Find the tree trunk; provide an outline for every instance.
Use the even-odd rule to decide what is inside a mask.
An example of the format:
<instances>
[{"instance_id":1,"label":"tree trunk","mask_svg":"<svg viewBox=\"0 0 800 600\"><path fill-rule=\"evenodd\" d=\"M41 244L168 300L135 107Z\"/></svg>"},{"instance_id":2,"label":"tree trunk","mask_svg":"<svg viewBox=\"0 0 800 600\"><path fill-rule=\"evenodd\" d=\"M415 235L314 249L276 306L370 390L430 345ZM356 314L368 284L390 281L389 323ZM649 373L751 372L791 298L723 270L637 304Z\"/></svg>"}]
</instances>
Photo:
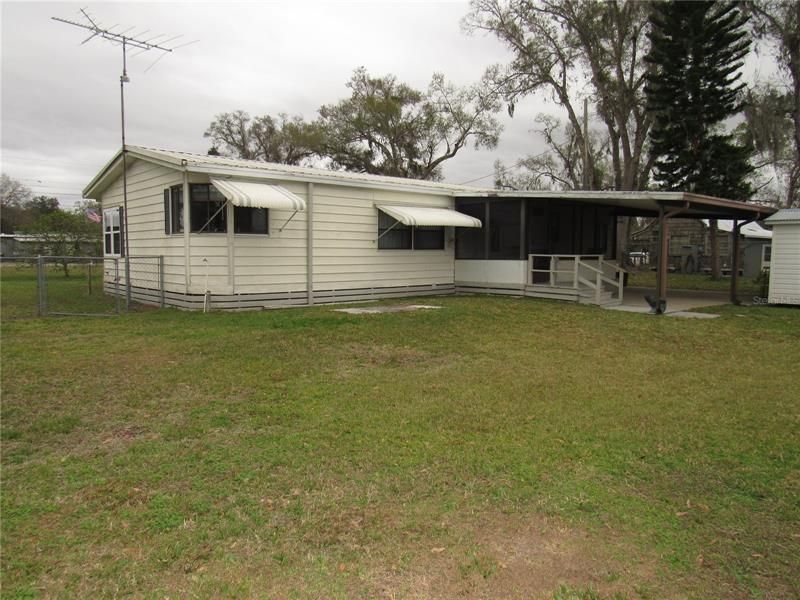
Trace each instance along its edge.
<instances>
[{"instance_id":1,"label":"tree trunk","mask_svg":"<svg viewBox=\"0 0 800 600\"><path fill-rule=\"evenodd\" d=\"M711 276L713 280L718 280L720 276L719 245L717 231L718 231L716 219L710 219L709 224L710 245L711 253Z\"/></svg>"},{"instance_id":2,"label":"tree trunk","mask_svg":"<svg viewBox=\"0 0 800 600\"><path fill-rule=\"evenodd\" d=\"M630 217L617 217L617 261L620 267L626 268L629 262L628 258L629 240L631 230L630 223Z\"/></svg>"}]
</instances>

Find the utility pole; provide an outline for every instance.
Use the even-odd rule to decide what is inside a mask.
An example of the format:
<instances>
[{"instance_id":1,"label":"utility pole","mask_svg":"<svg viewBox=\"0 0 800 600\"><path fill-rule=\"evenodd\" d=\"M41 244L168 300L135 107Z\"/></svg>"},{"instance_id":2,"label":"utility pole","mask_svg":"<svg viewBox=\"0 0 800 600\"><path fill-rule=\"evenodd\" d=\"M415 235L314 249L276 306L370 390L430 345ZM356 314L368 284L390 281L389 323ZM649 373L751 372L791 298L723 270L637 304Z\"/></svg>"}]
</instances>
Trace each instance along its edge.
<instances>
[{"instance_id":1,"label":"utility pole","mask_svg":"<svg viewBox=\"0 0 800 600\"><path fill-rule=\"evenodd\" d=\"M136 34L127 35L134 27L117 32L113 31L118 25L107 28L101 27L89 14L85 9L79 9L87 22L81 23L53 16L53 20L87 30L92 34L80 44L85 44L96 37L106 40L122 48L122 73L119 78L120 84L121 148L123 189L123 211L122 228L123 232L126 286L126 307L130 307L131 295L130 260L128 214L127 179L124 84L130 82L127 72L127 53L130 48L141 50L136 55L152 50L158 51L162 53L146 70L150 70L164 55L188 44L170 47L166 45L182 36L180 34L165 40L155 41L166 36L162 34L143 39L149 30Z\"/></svg>"},{"instance_id":2,"label":"utility pole","mask_svg":"<svg viewBox=\"0 0 800 600\"><path fill-rule=\"evenodd\" d=\"M591 180L589 170L589 149L588 126L588 99L584 98L583 115L583 141L584 139L583 148L583 190L590 190Z\"/></svg>"}]
</instances>

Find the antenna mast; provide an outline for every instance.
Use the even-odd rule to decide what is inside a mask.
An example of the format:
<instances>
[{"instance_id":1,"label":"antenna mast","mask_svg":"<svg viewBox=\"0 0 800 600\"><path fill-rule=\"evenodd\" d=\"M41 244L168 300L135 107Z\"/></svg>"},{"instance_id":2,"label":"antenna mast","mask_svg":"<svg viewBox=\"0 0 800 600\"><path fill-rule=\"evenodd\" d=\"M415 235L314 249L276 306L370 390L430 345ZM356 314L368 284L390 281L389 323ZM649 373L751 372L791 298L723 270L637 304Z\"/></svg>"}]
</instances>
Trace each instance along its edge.
<instances>
[{"instance_id":1,"label":"antenna mast","mask_svg":"<svg viewBox=\"0 0 800 600\"><path fill-rule=\"evenodd\" d=\"M122 47L122 71L120 78L121 142L123 189L123 217L122 222L124 246L126 287L126 305L130 306L131 296L129 238L127 192L127 173L125 119L124 84L130 82L127 72L127 53L129 48L134 48L140 50L137 55L154 49L162 53L145 71L149 70L164 56L177 48L185 45L169 47L166 44L181 37L180 35L155 43L160 38L166 37L162 34L144 40L144 36L149 30L136 34L126 35L132 28L117 32L112 31L119 26L117 24L109 28L104 28L93 19L85 9L79 9L87 22L81 23L53 16L53 20L87 30L92 34L80 44L85 44L96 37L106 40Z\"/></svg>"}]
</instances>

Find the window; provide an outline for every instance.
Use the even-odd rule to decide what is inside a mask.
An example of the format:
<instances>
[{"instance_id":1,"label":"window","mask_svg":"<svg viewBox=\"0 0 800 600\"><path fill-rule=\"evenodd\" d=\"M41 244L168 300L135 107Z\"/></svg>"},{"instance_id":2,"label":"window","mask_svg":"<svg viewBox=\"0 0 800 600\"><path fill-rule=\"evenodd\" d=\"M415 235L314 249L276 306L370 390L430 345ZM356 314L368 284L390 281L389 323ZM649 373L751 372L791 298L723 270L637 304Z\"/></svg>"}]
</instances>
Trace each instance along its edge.
<instances>
[{"instance_id":1,"label":"window","mask_svg":"<svg viewBox=\"0 0 800 600\"><path fill-rule=\"evenodd\" d=\"M766 243L763 247L762 266L766 266L770 265L771 261L771 245Z\"/></svg>"},{"instance_id":2,"label":"window","mask_svg":"<svg viewBox=\"0 0 800 600\"><path fill-rule=\"evenodd\" d=\"M211 184L190 184L190 231L194 233L227 233L227 199ZM269 221L268 208L234 207L234 234L269 234ZM164 190L165 234L184 233L183 196L183 187L179 185Z\"/></svg>"},{"instance_id":3,"label":"window","mask_svg":"<svg viewBox=\"0 0 800 600\"><path fill-rule=\"evenodd\" d=\"M479 228L461 228L457 229L456 238L456 259L485 259L486 245L485 246L486 234L486 203L482 201L481 202L457 203L456 208L457 211L481 220L483 227Z\"/></svg>"},{"instance_id":4,"label":"window","mask_svg":"<svg viewBox=\"0 0 800 600\"><path fill-rule=\"evenodd\" d=\"M165 234L183 233L184 229L183 216L183 187L179 185L164 190L165 222Z\"/></svg>"},{"instance_id":5,"label":"window","mask_svg":"<svg viewBox=\"0 0 800 600\"><path fill-rule=\"evenodd\" d=\"M123 256L122 241L122 213L123 209L120 207L103 211L103 227L104 249L104 254L112 256Z\"/></svg>"},{"instance_id":6,"label":"window","mask_svg":"<svg viewBox=\"0 0 800 600\"><path fill-rule=\"evenodd\" d=\"M197 233L226 233L227 229L225 204L227 200L218 190L209 184L190 184L190 231Z\"/></svg>"},{"instance_id":7,"label":"window","mask_svg":"<svg viewBox=\"0 0 800 600\"><path fill-rule=\"evenodd\" d=\"M236 206L234 209L234 232L238 234L269 234L269 226L268 209L260 208L240 207Z\"/></svg>"},{"instance_id":8,"label":"window","mask_svg":"<svg viewBox=\"0 0 800 600\"><path fill-rule=\"evenodd\" d=\"M389 249L444 250L444 227L438 226L422 226L412 227L403 224L379 209L378 214L378 249Z\"/></svg>"}]
</instances>

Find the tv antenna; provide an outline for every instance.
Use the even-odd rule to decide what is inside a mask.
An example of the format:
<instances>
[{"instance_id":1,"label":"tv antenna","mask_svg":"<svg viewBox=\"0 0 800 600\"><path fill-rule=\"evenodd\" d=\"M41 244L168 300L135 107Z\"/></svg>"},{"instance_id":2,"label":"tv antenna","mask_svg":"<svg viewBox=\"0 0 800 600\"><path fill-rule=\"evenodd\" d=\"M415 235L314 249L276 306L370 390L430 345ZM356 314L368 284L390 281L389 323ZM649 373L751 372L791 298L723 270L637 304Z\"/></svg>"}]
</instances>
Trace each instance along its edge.
<instances>
[{"instance_id":1,"label":"tv antenna","mask_svg":"<svg viewBox=\"0 0 800 600\"><path fill-rule=\"evenodd\" d=\"M175 46L168 45L183 36L177 35L164 40L165 34L146 36L151 30L146 30L139 33L130 33L135 27L130 27L124 30L114 31L120 25L115 25L106 29L93 19L86 9L79 10L87 22L81 23L58 17L52 17L53 20L87 30L92 33L81 44L85 44L97 37L103 39L122 48L122 72L119 79L120 83L121 146L123 183L123 234L125 255L126 291L126 304L130 304L131 296L129 240L127 189L127 174L125 116L124 84L130 82L127 72L127 54L130 48L140 50L130 58L154 49L162 54L144 71L150 70L162 58L176 49L196 42L197 40Z\"/></svg>"}]
</instances>

